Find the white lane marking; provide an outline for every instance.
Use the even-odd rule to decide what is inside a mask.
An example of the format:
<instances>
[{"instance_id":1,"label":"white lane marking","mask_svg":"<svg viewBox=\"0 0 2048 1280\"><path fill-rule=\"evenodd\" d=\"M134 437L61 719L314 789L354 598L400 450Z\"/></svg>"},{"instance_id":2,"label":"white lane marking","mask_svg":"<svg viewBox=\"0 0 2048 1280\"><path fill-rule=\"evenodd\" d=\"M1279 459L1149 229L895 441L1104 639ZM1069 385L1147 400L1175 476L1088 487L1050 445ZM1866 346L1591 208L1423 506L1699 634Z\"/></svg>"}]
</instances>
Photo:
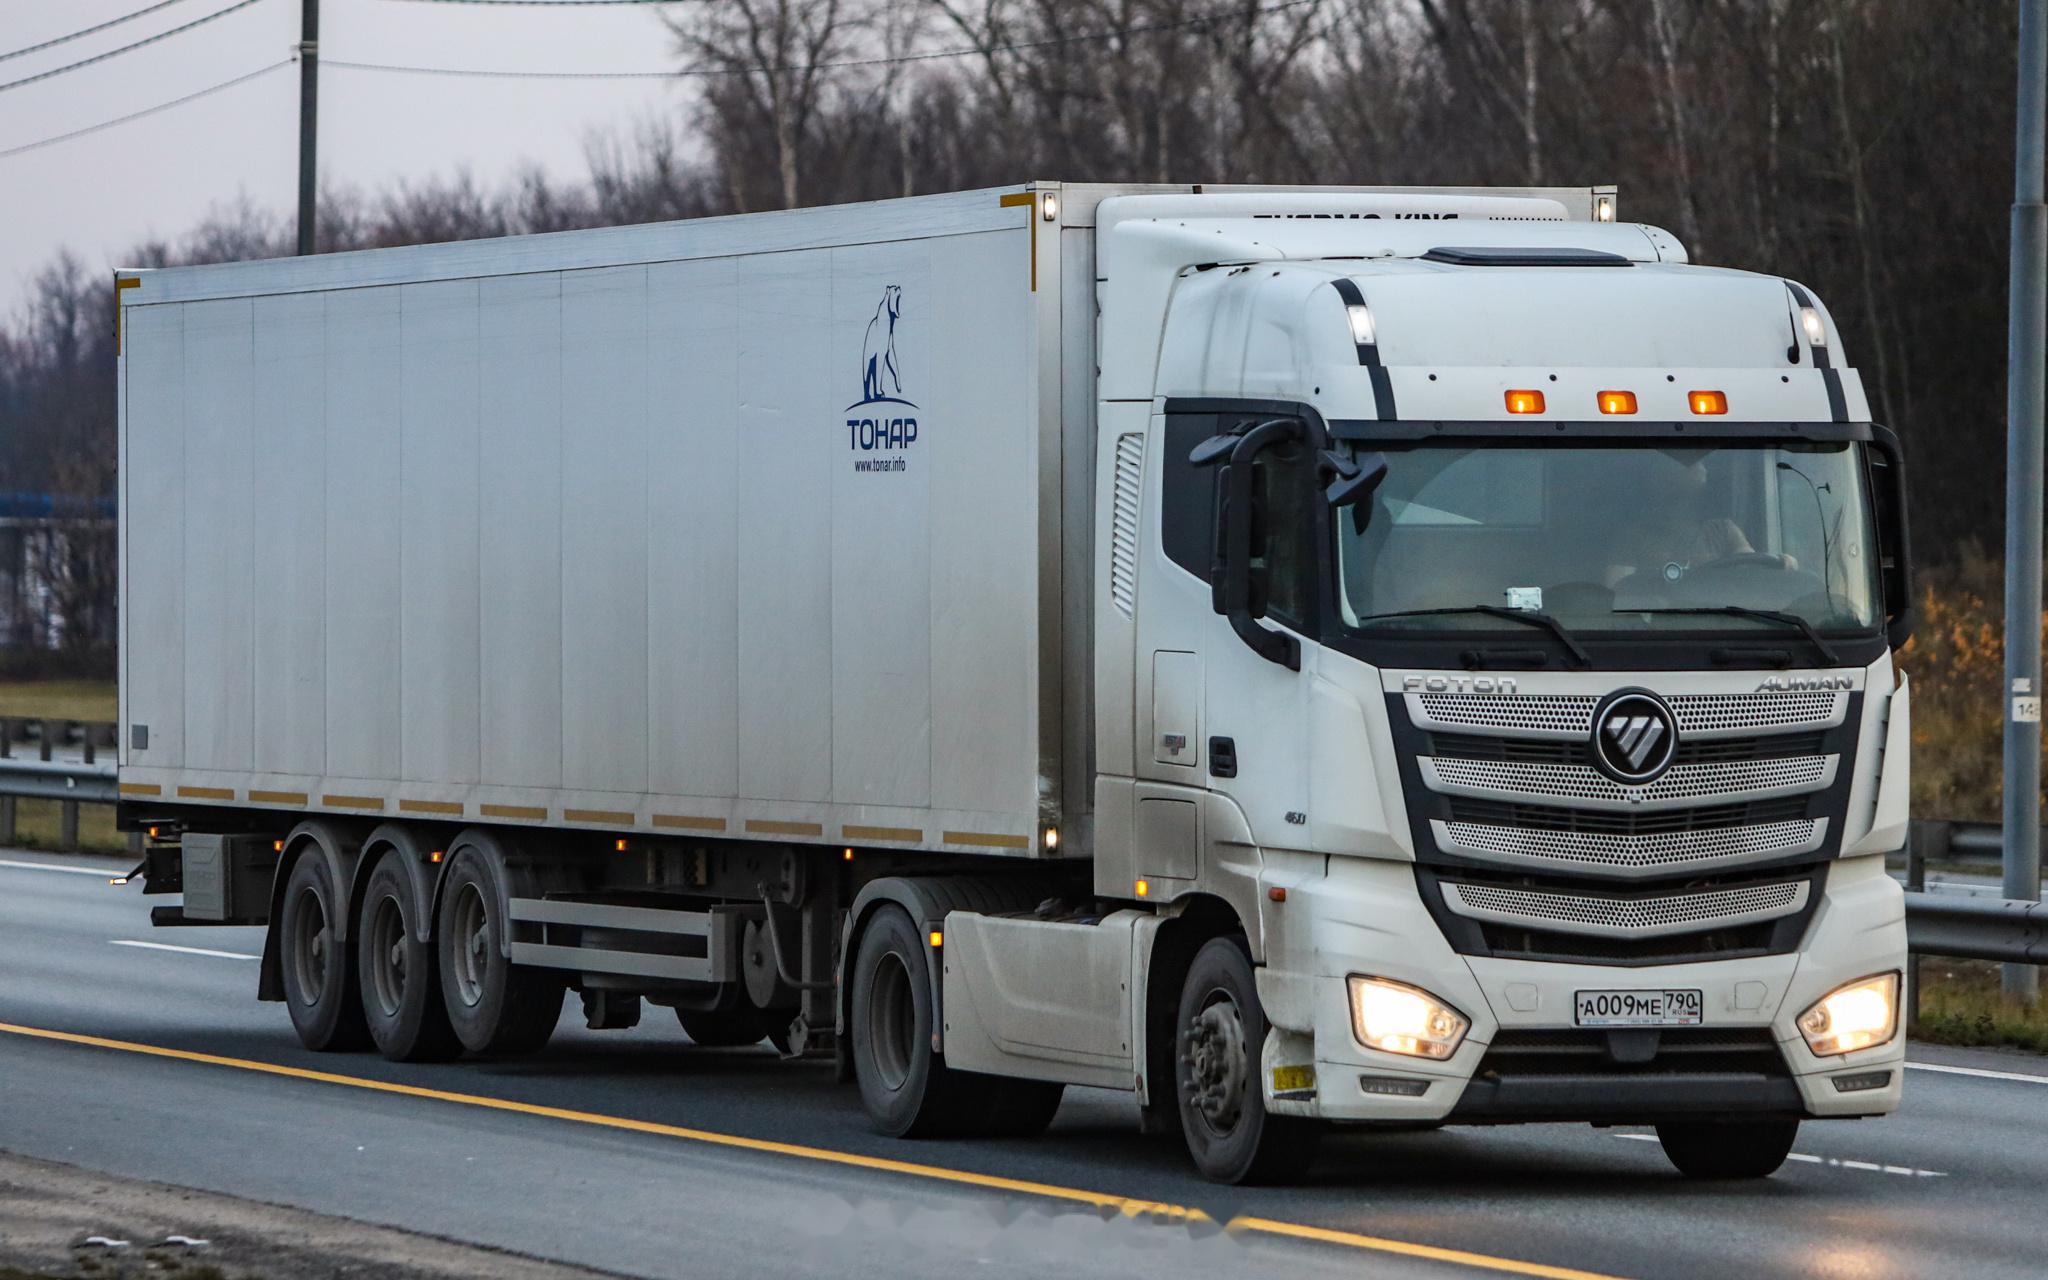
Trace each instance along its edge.
<instances>
[{"instance_id":1,"label":"white lane marking","mask_svg":"<svg viewBox=\"0 0 2048 1280\"><path fill-rule=\"evenodd\" d=\"M1908 1069L1974 1077L2048 1085L2048 1076L1939 1064L1909 1061L1904 1064Z\"/></svg>"},{"instance_id":2,"label":"white lane marking","mask_svg":"<svg viewBox=\"0 0 2048 1280\"><path fill-rule=\"evenodd\" d=\"M1866 1161L1831 1158L1797 1152L1788 1154L1788 1161L1919 1178L1934 1178L1950 1176L1944 1172L1891 1165L1882 1165ZM1659 1141L1655 1134L1616 1133L1609 1136L1627 1140L1654 1142Z\"/></svg>"},{"instance_id":3,"label":"white lane marking","mask_svg":"<svg viewBox=\"0 0 2048 1280\"><path fill-rule=\"evenodd\" d=\"M65 873L92 876L104 879L117 878L122 872L109 868L97 868L51 863L0 860L0 867L18 869Z\"/></svg>"},{"instance_id":4,"label":"white lane marking","mask_svg":"<svg viewBox=\"0 0 2048 1280\"><path fill-rule=\"evenodd\" d=\"M258 960L262 957L257 955L144 941L122 940L111 940L109 945L139 948L228 959Z\"/></svg>"}]
</instances>

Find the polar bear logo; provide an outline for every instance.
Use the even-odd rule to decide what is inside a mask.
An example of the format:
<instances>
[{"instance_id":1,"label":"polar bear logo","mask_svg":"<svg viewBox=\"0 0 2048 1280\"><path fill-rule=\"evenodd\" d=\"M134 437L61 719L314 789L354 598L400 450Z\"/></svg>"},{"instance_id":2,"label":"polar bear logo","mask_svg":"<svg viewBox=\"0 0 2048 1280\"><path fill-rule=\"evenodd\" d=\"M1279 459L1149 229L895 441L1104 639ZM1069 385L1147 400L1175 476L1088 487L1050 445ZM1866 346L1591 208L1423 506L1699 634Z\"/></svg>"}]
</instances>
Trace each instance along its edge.
<instances>
[{"instance_id":1,"label":"polar bear logo","mask_svg":"<svg viewBox=\"0 0 2048 1280\"><path fill-rule=\"evenodd\" d=\"M900 286L889 285L884 288L882 299L866 329L862 359L864 403L901 399L902 389L895 340L896 325L902 311L902 290Z\"/></svg>"}]
</instances>

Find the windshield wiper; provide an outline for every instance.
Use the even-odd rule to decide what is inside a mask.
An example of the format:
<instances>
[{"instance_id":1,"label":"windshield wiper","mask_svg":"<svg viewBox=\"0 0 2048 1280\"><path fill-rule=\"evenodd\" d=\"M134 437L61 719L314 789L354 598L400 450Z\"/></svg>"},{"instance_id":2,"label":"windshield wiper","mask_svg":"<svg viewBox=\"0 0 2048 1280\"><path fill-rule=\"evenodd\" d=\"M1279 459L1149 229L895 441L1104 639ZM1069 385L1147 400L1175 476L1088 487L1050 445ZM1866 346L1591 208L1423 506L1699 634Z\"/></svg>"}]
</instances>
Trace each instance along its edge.
<instances>
[{"instance_id":1,"label":"windshield wiper","mask_svg":"<svg viewBox=\"0 0 2048 1280\"><path fill-rule=\"evenodd\" d=\"M1719 615L1750 618L1773 622L1798 629L1829 665L1841 665L1842 660L1811 623L1805 618L1795 614L1736 605L1635 609L1618 609L1611 612L1653 615Z\"/></svg>"},{"instance_id":2,"label":"windshield wiper","mask_svg":"<svg viewBox=\"0 0 2048 1280\"><path fill-rule=\"evenodd\" d=\"M1523 623L1550 631L1580 666L1591 667L1591 659L1564 625L1552 615L1541 611L1480 604L1465 606L1408 610L1370 615L1359 620L1360 625L1387 619L1470 614L1475 613Z\"/></svg>"}]
</instances>

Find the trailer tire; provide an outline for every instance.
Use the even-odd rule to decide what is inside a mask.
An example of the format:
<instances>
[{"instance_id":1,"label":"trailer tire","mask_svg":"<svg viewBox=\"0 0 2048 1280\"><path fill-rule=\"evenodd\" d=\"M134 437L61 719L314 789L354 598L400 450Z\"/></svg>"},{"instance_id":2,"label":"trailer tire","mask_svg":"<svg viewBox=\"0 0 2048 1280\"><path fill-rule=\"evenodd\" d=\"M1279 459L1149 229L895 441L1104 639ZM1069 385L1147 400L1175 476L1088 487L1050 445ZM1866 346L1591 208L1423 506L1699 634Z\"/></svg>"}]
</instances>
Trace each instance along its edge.
<instances>
[{"instance_id":1,"label":"trailer tire","mask_svg":"<svg viewBox=\"0 0 2048 1280\"><path fill-rule=\"evenodd\" d=\"M1175 1023L1175 1088L1185 1142L1199 1171L1210 1180L1234 1185L1285 1182L1305 1173L1320 1142L1321 1127L1310 1119L1272 1115L1265 1109L1259 1057L1269 1028L1257 992L1248 950L1242 936L1213 938L1197 951L1184 980Z\"/></svg>"},{"instance_id":2,"label":"trailer tire","mask_svg":"<svg viewBox=\"0 0 2048 1280\"><path fill-rule=\"evenodd\" d=\"M284 1000L295 1030L305 1048L317 1052L349 1052L368 1047L370 1040L357 991L356 973L342 926L346 911L339 885L328 862L318 848L307 848L295 859L283 892L277 929Z\"/></svg>"},{"instance_id":3,"label":"trailer tire","mask_svg":"<svg viewBox=\"0 0 2048 1280\"><path fill-rule=\"evenodd\" d=\"M1698 1180L1756 1179L1772 1175L1783 1165L1795 1141L1801 1122L1794 1117L1730 1121L1693 1121L1658 1124L1656 1133L1667 1158L1686 1178Z\"/></svg>"},{"instance_id":4,"label":"trailer tire","mask_svg":"<svg viewBox=\"0 0 2048 1280\"><path fill-rule=\"evenodd\" d=\"M434 944L421 939L418 898L397 849L386 849L364 883L354 935L363 1012L369 1035L382 1057L398 1062L448 1061L460 1055L463 1046L454 1033L441 992Z\"/></svg>"},{"instance_id":5,"label":"trailer tire","mask_svg":"<svg viewBox=\"0 0 2048 1280\"><path fill-rule=\"evenodd\" d=\"M924 942L907 912L892 904L877 909L864 929L852 972L850 1029L855 1073L870 1120L878 1132L895 1137L953 1136L967 1129L987 1091L979 1086L990 1079L952 1070L932 1047L935 1024L928 954Z\"/></svg>"},{"instance_id":6,"label":"trailer tire","mask_svg":"<svg viewBox=\"0 0 2048 1280\"><path fill-rule=\"evenodd\" d=\"M682 1029L695 1045L708 1048L753 1046L767 1037L772 1014L743 1004L739 1007L716 1010L689 1010L678 1008L676 1014Z\"/></svg>"},{"instance_id":7,"label":"trailer tire","mask_svg":"<svg viewBox=\"0 0 2048 1280\"><path fill-rule=\"evenodd\" d=\"M435 931L439 978L445 1011L457 1040L474 1055L512 1056L536 1052L548 1042L561 1017L566 985L560 973L513 965L505 952L501 906L510 897L501 883L503 868L473 845L456 850L445 873Z\"/></svg>"}]
</instances>

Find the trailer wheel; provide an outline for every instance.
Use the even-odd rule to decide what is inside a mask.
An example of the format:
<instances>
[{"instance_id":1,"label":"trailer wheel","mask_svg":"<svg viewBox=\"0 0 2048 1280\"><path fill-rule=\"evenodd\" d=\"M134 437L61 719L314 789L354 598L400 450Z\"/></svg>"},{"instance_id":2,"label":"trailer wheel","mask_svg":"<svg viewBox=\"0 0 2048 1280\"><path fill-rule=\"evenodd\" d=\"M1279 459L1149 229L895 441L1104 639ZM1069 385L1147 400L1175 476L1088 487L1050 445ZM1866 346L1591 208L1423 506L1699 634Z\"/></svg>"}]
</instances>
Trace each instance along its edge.
<instances>
[{"instance_id":1,"label":"trailer wheel","mask_svg":"<svg viewBox=\"0 0 2048 1280\"><path fill-rule=\"evenodd\" d=\"M307 848L296 860L286 882L277 929L281 950L281 974L288 1014L303 1045L314 1052L345 1052L365 1048L370 1040L357 994L354 969L340 928L345 908L327 860L317 848Z\"/></svg>"},{"instance_id":2,"label":"trailer wheel","mask_svg":"<svg viewBox=\"0 0 2048 1280\"><path fill-rule=\"evenodd\" d=\"M389 1060L402 1062L445 1061L460 1055L462 1046L454 1034L440 990L433 944L419 939L419 908L398 850L386 850L366 880L355 933L359 984L367 1030L378 1051Z\"/></svg>"},{"instance_id":3,"label":"trailer wheel","mask_svg":"<svg viewBox=\"0 0 2048 1280\"><path fill-rule=\"evenodd\" d=\"M1755 1179L1772 1175L1784 1163L1795 1141L1801 1122L1793 1118L1717 1122L1701 1121L1659 1124L1655 1131L1667 1157L1687 1178L1703 1180Z\"/></svg>"},{"instance_id":4,"label":"trailer wheel","mask_svg":"<svg viewBox=\"0 0 2048 1280\"><path fill-rule=\"evenodd\" d=\"M1259 1059L1268 1028L1258 997L1249 956L1242 938L1226 937L1209 940L1195 955L1184 981L1176 1024L1176 1089L1184 1138L1197 1169L1212 1181L1236 1184L1280 1182L1303 1174L1312 1161L1322 1133L1315 1121L1274 1115L1265 1111Z\"/></svg>"},{"instance_id":5,"label":"trailer wheel","mask_svg":"<svg viewBox=\"0 0 2048 1280\"><path fill-rule=\"evenodd\" d=\"M501 883L502 868L474 846L461 848L452 856L445 878L436 930L438 968L444 1006L456 1038L473 1054L505 1056L535 1052L546 1044L560 1019L565 993L564 979L554 972L513 965L504 952L500 904L508 898Z\"/></svg>"},{"instance_id":6,"label":"trailer wheel","mask_svg":"<svg viewBox=\"0 0 2048 1280\"><path fill-rule=\"evenodd\" d=\"M678 1022L694 1044L703 1047L742 1047L757 1044L767 1036L772 1014L749 1006L717 1010L676 1010Z\"/></svg>"}]
</instances>

